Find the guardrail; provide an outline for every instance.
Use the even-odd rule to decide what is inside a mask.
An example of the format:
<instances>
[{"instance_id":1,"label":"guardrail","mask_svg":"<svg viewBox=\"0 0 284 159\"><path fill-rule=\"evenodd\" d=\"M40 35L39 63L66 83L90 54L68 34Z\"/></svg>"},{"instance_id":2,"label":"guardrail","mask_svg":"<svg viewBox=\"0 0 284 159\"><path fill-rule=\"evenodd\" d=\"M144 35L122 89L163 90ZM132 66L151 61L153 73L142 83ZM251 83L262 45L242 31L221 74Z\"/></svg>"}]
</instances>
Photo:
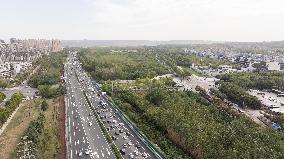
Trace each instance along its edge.
<instances>
[{"instance_id":1,"label":"guardrail","mask_svg":"<svg viewBox=\"0 0 284 159\"><path fill-rule=\"evenodd\" d=\"M119 107L115 105L111 98L106 95L102 95L101 90L95 81L95 86L99 91L101 95L108 103L113 109L117 111L118 115L122 118L122 120L128 124L131 129L140 139L150 150L157 158L162 159L166 159L166 158L162 152L150 141L147 138L128 118L119 108Z\"/></svg>"}]
</instances>

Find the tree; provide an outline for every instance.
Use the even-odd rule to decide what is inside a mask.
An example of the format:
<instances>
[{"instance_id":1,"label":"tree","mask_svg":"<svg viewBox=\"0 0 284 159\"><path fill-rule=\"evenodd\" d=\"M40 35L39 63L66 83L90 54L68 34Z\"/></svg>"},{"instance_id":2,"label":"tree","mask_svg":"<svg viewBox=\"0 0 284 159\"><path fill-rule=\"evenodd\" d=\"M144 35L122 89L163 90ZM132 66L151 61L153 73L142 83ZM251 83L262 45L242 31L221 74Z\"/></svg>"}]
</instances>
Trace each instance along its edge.
<instances>
[{"instance_id":1,"label":"tree","mask_svg":"<svg viewBox=\"0 0 284 159\"><path fill-rule=\"evenodd\" d=\"M46 100L44 100L41 104L41 109L42 111L46 111L48 108L48 104Z\"/></svg>"},{"instance_id":2,"label":"tree","mask_svg":"<svg viewBox=\"0 0 284 159\"><path fill-rule=\"evenodd\" d=\"M0 80L0 88L4 88L8 87L9 83L7 80Z\"/></svg>"},{"instance_id":3,"label":"tree","mask_svg":"<svg viewBox=\"0 0 284 159\"><path fill-rule=\"evenodd\" d=\"M261 61L260 63L255 63L254 62L253 67L256 68L256 72L258 72L262 71L267 70L267 66L265 61Z\"/></svg>"}]
</instances>

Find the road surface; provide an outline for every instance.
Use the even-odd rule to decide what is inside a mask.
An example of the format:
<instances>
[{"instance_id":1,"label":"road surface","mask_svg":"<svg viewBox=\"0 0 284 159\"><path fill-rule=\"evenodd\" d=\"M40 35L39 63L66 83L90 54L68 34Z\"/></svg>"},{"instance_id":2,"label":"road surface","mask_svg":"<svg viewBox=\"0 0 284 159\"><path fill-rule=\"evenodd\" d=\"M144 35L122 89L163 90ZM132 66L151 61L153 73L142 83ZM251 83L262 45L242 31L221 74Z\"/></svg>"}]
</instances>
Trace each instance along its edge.
<instances>
[{"instance_id":1,"label":"road surface","mask_svg":"<svg viewBox=\"0 0 284 159\"><path fill-rule=\"evenodd\" d=\"M67 94L65 100L67 111L67 118L68 124L67 122L68 127L66 132L67 133L67 138L68 154L69 158L81 158L110 159L114 159L116 158L109 144L106 140L94 115L89 116L92 111L88 105L87 101L83 93L82 89L78 80L75 75L74 70L74 65L72 65L72 59L69 59L69 62L65 66L66 88Z\"/></svg>"},{"instance_id":2,"label":"road surface","mask_svg":"<svg viewBox=\"0 0 284 159\"><path fill-rule=\"evenodd\" d=\"M115 144L120 151L124 158L135 158L139 159L148 158L154 159L155 158L162 158L158 152L152 149L146 141L146 140L143 136L139 134L137 129L127 120L125 118L117 108L110 102L107 99L102 93L100 89L94 81L92 81L81 67L76 57L76 54L73 55L74 59L75 71L79 81L81 87L76 86L84 91L99 117L101 122L104 123L104 127L105 127L112 138Z\"/></svg>"}]
</instances>

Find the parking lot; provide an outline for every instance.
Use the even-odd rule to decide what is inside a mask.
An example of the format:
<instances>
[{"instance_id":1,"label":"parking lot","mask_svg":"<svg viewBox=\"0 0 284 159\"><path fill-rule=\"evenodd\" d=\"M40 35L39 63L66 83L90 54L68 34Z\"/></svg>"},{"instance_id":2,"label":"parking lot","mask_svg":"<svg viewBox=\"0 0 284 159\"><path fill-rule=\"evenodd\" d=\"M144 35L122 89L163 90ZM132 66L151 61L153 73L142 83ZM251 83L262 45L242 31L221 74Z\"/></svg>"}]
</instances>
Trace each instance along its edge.
<instances>
[{"instance_id":1,"label":"parking lot","mask_svg":"<svg viewBox=\"0 0 284 159\"><path fill-rule=\"evenodd\" d=\"M257 97L262 103L268 107L270 107L270 110L277 112L282 112L283 114L284 110L284 105L283 107L284 101L284 97L278 97L275 93L267 92L256 90L249 90L248 92L249 94Z\"/></svg>"}]
</instances>

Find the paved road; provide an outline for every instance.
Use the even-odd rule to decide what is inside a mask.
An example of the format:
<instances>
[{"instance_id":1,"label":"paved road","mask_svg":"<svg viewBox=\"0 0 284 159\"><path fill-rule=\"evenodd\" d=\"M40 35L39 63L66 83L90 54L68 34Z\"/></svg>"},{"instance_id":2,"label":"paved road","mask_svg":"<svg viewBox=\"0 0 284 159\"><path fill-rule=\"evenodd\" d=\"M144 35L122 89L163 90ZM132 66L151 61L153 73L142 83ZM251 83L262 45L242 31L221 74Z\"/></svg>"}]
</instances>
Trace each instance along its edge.
<instances>
[{"instance_id":1,"label":"paved road","mask_svg":"<svg viewBox=\"0 0 284 159\"><path fill-rule=\"evenodd\" d=\"M181 88L180 86L180 90L190 90L194 92L196 92L195 89L197 85L201 87L207 91L208 92L210 88L214 88L215 86L215 82L219 80L215 78L212 78L200 77L193 74L193 75L186 77L188 78L182 79L178 77L173 78L173 81L182 86Z\"/></svg>"},{"instance_id":2,"label":"paved road","mask_svg":"<svg viewBox=\"0 0 284 159\"><path fill-rule=\"evenodd\" d=\"M124 117L120 115L120 113L102 94L102 93L95 83L92 81L81 67L77 61L76 66L76 73L81 84L82 88L86 93L90 101L92 106L96 109L96 113L99 115L100 119L104 124L105 128L106 128L113 139L115 144L118 148L122 154L124 158L135 158L139 159L146 158L159 158L149 148L144 142L144 138L136 134L133 130L134 129L131 123L125 121Z\"/></svg>"},{"instance_id":3,"label":"paved road","mask_svg":"<svg viewBox=\"0 0 284 159\"><path fill-rule=\"evenodd\" d=\"M67 91L66 100L67 115L68 121L67 137L68 142L67 144L69 152L69 158L91 158L112 159L116 158L110 146L103 135L94 115L92 115L90 107L88 105L84 95L83 90L75 75L74 69L75 69L71 58L65 66L66 87Z\"/></svg>"},{"instance_id":4,"label":"paved road","mask_svg":"<svg viewBox=\"0 0 284 159\"><path fill-rule=\"evenodd\" d=\"M9 88L4 89L0 90L2 92L6 95L5 101L3 101L0 105L0 107L4 107L5 106L5 102L9 100L14 93L21 92L24 96L25 97L33 97L37 94L35 94L37 90L38 89L32 88L31 87L27 85L27 81L30 79L28 78L19 85L15 87ZM40 67L41 66L37 66L32 72L29 76L29 77L35 73Z\"/></svg>"},{"instance_id":5,"label":"paved road","mask_svg":"<svg viewBox=\"0 0 284 159\"><path fill-rule=\"evenodd\" d=\"M5 101L7 101L9 100L14 93L21 92L24 96L25 97L34 97L37 90L37 89L29 87L25 82L24 84L22 84L16 87L11 88L7 88L7 89L0 91L3 92L6 96L6 97ZM2 107L6 104L4 103L6 102L2 102L0 105Z\"/></svg>"}]
</instances>

